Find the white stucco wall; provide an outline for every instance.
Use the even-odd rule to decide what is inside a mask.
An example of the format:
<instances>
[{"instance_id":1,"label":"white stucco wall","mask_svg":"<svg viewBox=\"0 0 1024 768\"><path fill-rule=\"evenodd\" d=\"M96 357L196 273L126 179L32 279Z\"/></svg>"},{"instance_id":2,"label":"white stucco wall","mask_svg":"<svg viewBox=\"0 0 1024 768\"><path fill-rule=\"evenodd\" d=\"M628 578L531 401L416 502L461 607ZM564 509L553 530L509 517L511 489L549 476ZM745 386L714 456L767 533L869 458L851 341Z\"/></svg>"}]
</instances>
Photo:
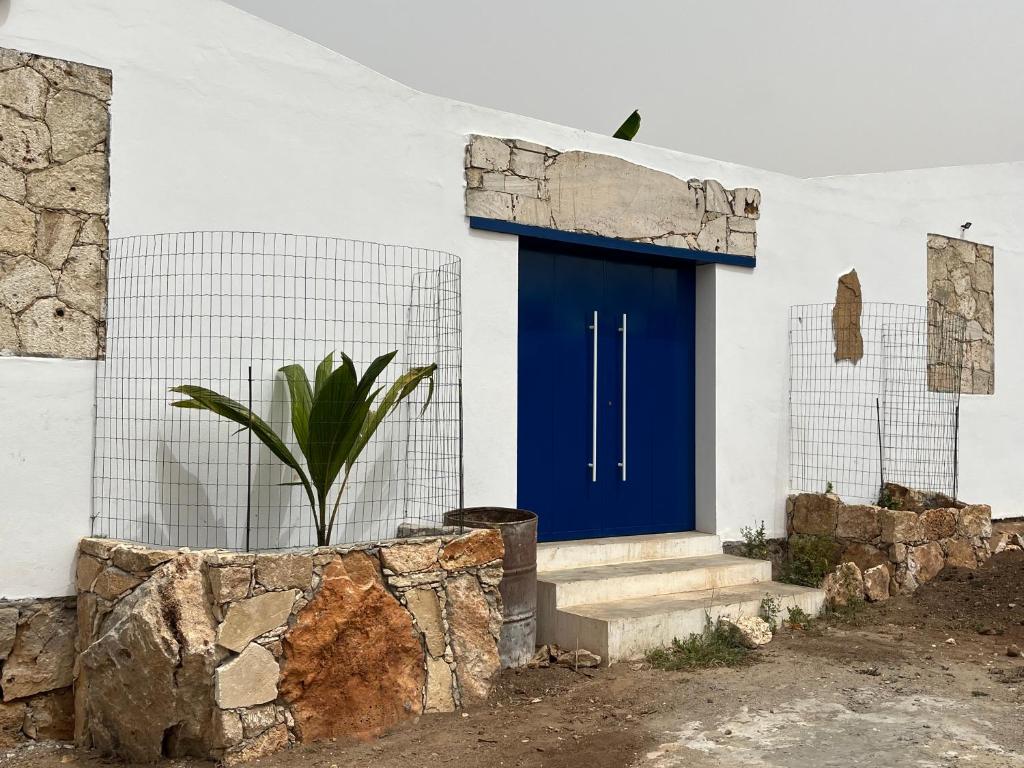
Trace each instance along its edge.
<instances>
[{"instance_id":1,"label":"white stucco wall","mask_svg":"<svg viewBox=\"0 0 1024 768\"><path fill-rule=\"evenodd\" d=\"M1020 379L1018 341L1009 330L1022 319L1009 298L1017 276L1022 224L1014 219L1024 200L1024 168L1010 165L807 181L600 136L417 93L326 49L213 0L133 0L14 0L0 31L2 45L113 69L111 235L203 229L239 229L331 235L439 249L462 256L467 504L515 504L517 238L469 230L463 214L463 149L468 133L519 137L551 146L609 153L683 177L717 178L728 187L755 186L763 192L756 271L719 266L699 279L700 322L717 324L716 338L698 344L700 404L698 429L716 438L701 461L699 526L735 538L740 526L765 518L771 533L780 533L788 477L786 311L789 304L830 301L838 274L856 265L868 300L922 302L925 298L925 232L954 233L963 219L976 221L970 235L996 246L996 396L968 399L963 409L963 496L992 502L998 514L1019 514L1010 467L1021 425L1012 405ZM0 488L0 595L11 597L70 592L70 556L77 538L88 529L93 394L91 363L0 359ZM46 421L60 426L59 449L47 440Z\"/></svg>"}]
</instances>

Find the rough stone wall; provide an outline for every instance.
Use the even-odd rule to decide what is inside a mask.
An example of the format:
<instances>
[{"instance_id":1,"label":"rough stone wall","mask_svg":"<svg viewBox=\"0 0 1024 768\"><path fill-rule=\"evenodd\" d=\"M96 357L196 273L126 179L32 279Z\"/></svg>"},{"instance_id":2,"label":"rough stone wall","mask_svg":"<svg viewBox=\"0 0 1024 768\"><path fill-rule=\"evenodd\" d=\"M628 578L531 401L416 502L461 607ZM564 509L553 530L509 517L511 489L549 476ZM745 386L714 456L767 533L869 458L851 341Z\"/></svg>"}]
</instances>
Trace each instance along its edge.
<instances>
[{"instance_id":1,"label":"rough stone wall","mask_svg":"<svg viewBox=\"0 0 1024 768\"><path fill-rule=\"evenodd\" d=\"M756 224L760 211L760 191L750 188L726 189L716 180L682 179L614 157L579 151L562 152L527 141L472 135L465 153L467 215L528 225L702 251L754 258L756 251Z\"/></svg>"},{"instance_id":2,"label":"rough stone wall","mask_svg":"<svg viewBox=\"0 0 1024 768\"><path fill-rule=\"evenodd\" d=\"M108 209L108 152L111 73L104 69L0 48L0 354L95 358L103 353Z\"/></svg>"},{"instance_id":3,"label":"rough stone wall","mask_svg":"<svg viewBox=\"0 0 1024 768\"><path fill-rule=\"evenodd\" d=\"M853 562L863 573L881 564L888 573L887 586L889 594L913 592L920 584L931 580L947 565L976 568L989 557L992 528L990 506L981 504L965 505L943 496L903 490L892 494L894 509L868 505L847 505L835 494L799 494L790 496L787 503L787 531L791 538L803 536L821 536L835 540L838 563Z\"/></svg>"},{"instance_id":4,"label":"rough stone wall","mask_svg":"<svg viewBox=\"0 0 1024 768\"><path fill-rule=\"evenodd\" d=\"M160 550L104 539L83 539L77 563L79 657L75 694L77 743L137 762L191 755L238 763L282 749L291 743L343 736L372 736L405 719L427 712L446 712L487 694L499 666L497 645L502 619L499 590L503 545L498 531L474 530L462 535L426 537L351 549L333 548L254 554L219 551Z\"/></svg>"},{"instance_id":5,"label":"rough stone wall","mask_svg":"<svg viewBox=\"0 0 1024 768\"><path fill-rule=\"evenodd\" d=\"M74 597L41 600L0 601L0 741L0 748L22 740L70 739L73 733L73 708L72 679L75 656L76 621Z\"/></svg>"},{"instance_id":6,"label":"rough stone wall","mask_svg":"<svg viewBox=\"0 0 1024 768\"><path fill-rule=\"evenodd\" d=\"M928 297L949 311L962 316L966 321L966 337L960 390L964 394L994 394L994 250L991 246L929 233L927 247L928 261L927 265Z\"/></svg>"}]
</instances>

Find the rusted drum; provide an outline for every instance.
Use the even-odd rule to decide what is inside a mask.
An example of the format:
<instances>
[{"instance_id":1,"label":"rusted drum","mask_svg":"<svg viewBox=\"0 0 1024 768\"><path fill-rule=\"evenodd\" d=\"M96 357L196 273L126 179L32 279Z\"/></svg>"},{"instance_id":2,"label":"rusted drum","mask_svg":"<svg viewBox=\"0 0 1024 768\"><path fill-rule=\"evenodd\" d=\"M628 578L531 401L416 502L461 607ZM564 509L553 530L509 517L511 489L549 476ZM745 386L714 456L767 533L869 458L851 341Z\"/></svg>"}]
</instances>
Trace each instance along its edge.
<instances>
[{"instance_id":1,"label":"rusted drum","mask_svg":"<svg viewBox=\"0 0 1024 768\"><path fill-rule=\"evenodd\" d=\"M481 528L494 528L500 531L504 543L503 576L499 589L502 598L504 616L499 645L499 653L503 669L526 666L535 653L536 629L537 569L536 564L537 542L537 514L526 510L492 507L476 507L448 511L445 521L447 525Z\"/></svg>"}]
</instances>

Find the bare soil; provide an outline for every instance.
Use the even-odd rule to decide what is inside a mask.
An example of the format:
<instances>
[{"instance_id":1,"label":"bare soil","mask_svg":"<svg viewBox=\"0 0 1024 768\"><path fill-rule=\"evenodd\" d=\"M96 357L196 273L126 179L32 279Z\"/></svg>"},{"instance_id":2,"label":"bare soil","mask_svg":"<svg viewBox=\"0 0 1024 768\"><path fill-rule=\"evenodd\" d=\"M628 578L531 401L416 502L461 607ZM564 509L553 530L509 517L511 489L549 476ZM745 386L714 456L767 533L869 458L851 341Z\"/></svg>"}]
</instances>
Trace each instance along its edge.
<instances>
[{"instance_id":1,"label":"bare soil","mask_svg":"<svg viewBox=\"0 0 1024 768\"><path fill-rule=\"evenodd\" d=\"M505 672L489 702L464 714L425 716L374 742L331 742L297 747L251 764L260 768L337 768L365 765L392 768L453 765L459 768L624 768L708 768L724 766L967 766L989 768L1024 767L1024 659L1006 656L1008 644L1024 645L1024 552L998 554L980 571L949 569L913 595L866 607L851 619L818 622L808 630L784 630L745 667L666 673L638 664L620 664L606 670L537 669ZM106 768L120 764L56 744L0 752L0 765L33 768ZM204 761L175 761L177 768L209 768Z\"/></svg>"}]
</instances>

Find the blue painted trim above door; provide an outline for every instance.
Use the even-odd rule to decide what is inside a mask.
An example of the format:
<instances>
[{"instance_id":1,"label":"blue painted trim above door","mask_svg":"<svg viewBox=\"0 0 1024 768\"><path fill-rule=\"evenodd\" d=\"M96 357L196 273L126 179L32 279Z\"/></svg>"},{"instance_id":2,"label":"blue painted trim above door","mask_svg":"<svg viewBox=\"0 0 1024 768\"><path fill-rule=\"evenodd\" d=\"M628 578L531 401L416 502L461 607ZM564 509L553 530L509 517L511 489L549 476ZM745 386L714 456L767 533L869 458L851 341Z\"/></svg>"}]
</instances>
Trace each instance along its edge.
<instances>
[{"instance_id":1,"label":"blue painted trim above door","mask_svg":"<svg viewBox=\"0 0 1024 768\"><path fill-rule=\"evenodd\" d=\"M500 220L470 216L469 220L471 228L508 234L625 252L664 257L699 264L720 264L752 268L756 267L756 259L752 257L707 252L626 240L583 233L569 232L548 228L520 224Z\"/></svg>"}]
</instances>

